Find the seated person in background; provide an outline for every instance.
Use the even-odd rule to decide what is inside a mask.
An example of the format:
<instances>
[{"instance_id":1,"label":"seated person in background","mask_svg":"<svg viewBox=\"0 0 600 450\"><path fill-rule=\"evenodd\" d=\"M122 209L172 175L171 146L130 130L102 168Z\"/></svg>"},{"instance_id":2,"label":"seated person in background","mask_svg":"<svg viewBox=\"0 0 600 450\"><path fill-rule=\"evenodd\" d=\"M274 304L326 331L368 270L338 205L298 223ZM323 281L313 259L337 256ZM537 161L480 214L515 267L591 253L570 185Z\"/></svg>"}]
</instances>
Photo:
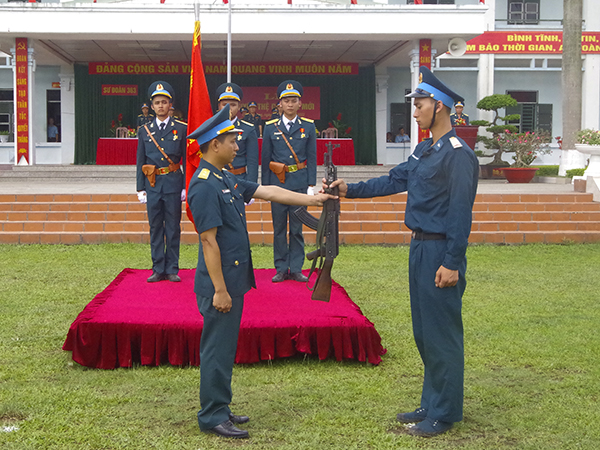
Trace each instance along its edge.
<instances>
[{"instance_id":1,"label":"seated person in background","mask_svg":"<svg viewBox=\"0 0 600 450\"><path fill-rule=\"evenodd\" d=\"M386 142L389 143L393 143L394 141L394 140L393 136L391 132L387 132L386 137Z\"/></svg>"},{"instance_id":2,"label":"seated person in background","mask_svg":"<svg viewBox=\"0 0 600 450\"><path fill-rule=\"evenodd\" d=\"M455 103L455 113L450 115L451 123L452 126L460 126L469 125L469 116L463 113L464 106L464 102L459 101Z\"/></svg>"},{"instance_id":3,"label":"seated person in background","mask_svg":"<svg viewBox=\"0 0 600 450\"><path fill-rule=\"evenodd\" d=\"M403 127L400 127L399 131L400 132L396 135L394 143L399 143L410 142L410 138L409 137L405 132Z\"/></svg>"},{"instance_id":4,"label":"seated person in background","mask_svg":"<svg viewBox=\"0 0 600 450\"><path fill-rule=\"evenodd\" d=\"M139 131L139 128L148 123L152 122L152 119L153 121L155 117L153 114L149 112L149 107L147 103L144 103L141 108L142 112L142 114L138 115L137 118L137 128Z\"/></svg>"},{"instance_id":5,"label":"seated person in background","mask_svg":"<svg viewBox=\"0 0 600 450\"><path fill-rule=\"evenodd\" d=\"M58 129L54 123L54 119L49 117L48 121L47 132L47 141L50 142L58 142Z\"/></svg>"}]
</instances>

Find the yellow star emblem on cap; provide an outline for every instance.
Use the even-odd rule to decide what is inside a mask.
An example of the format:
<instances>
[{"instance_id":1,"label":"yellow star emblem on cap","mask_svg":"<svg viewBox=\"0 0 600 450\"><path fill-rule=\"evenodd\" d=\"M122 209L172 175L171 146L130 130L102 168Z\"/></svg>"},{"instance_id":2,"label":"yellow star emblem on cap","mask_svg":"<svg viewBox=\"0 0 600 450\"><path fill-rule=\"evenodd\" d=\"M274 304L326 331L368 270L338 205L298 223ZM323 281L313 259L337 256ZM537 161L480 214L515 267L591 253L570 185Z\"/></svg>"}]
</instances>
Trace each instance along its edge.
<instances>
[{"instance_id":1,"label":"yellow star emblem on cap","mask_svg":"<svg viewBox=\"0 0 600 450\"><path fill-rule=\"evenodd\" d=\"M293 89L293 85L290 83L288 83L286 87L287 90L289 90Z\"/></svg>"},{"instance_id":2,"label":"yellow star emblem on cap","mask_svg":"<svg viewBox=\"0 0 600 450\"><path fill-rule=\"evenodd\" d=\"M225 91L228 93L234 92L233 91L233 90L231 86L227 86Z\"/></svg>"},{"instance_id":3,"label":"yellow star emblem on cap","mask_svg":"<svg viewBox=\"0 0 600 450\"><path fill-rule=\"evenodd\" d=\"M158 85L157 83L156 90L163 90L163 85L159 83Z\"/></svg>"}]
</instances>

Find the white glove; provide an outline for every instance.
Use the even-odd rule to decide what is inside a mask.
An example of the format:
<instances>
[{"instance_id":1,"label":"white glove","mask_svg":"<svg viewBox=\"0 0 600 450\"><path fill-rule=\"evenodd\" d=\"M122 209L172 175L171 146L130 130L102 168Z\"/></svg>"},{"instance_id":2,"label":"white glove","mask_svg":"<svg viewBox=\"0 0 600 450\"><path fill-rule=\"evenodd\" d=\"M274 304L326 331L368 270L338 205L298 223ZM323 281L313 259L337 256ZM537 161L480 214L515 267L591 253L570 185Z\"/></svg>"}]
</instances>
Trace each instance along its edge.
<instances>
[{"instance_id":1,"label":"white glove","mask_svg":"<svg viewBox=\"0 0 600 450\"><path fill-rule=\"evenodd\" d=\"M249 202L244 204L246 205L244 206L249 206L253 204L255 200L254 198L251 198Z\"/></svg>"},{"instance_id":2,"label":"white glove","mask_svg":"<svg viewBox=\"0 0 600 450\"><path fill-rule=\"evenodd\" d=\"M181 200L182 202L186 200L186 189L182 189L181 194Z\"/></svg>"},{"instance_id":3,"label":"white glove","mask_svg":"<svg viewBox=\"0 0 600 450\"><path fill-rule=\"evenodd\" d=\"M309 186L307 190L307 195L313 196L315 195L313 186Z\"/></svg>"},{"instance_id":4,"label":"white glove","mask_svg":"<svg viewBox=\"0 0 600 450\"><path fill-rule=\"evenodd\" d=\"M146 191L138 191L137 194L139 202L143 204L147 203L147 198Z\"/></svg>"}]
</instances>

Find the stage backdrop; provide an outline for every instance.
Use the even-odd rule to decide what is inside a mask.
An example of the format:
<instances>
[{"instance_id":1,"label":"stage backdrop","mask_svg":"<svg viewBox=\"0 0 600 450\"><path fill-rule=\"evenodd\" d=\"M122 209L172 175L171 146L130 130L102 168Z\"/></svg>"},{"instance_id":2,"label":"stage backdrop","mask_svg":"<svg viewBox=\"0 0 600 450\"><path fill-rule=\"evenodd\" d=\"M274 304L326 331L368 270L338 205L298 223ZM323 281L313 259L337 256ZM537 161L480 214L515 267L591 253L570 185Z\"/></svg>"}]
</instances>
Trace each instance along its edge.
<instances>
[{"instance_id":1,"label":"stage backdrop","mask_svg":"<svg viewBox=\"0 0 600 450\"><path fill-rule=\"evenodd\" d=\"M149 85L158 79L169 82L176 92L174 107L182 111L186 118L189 92L189 75L145 74L136 75L116 74L89 74L88 64L77 64L75 68L76 91L75 96L75 164L94 164L96 157L96 146L98 138L110 136L111 121L117 119L119 114L123 114L123 125L135 126L137 115L141 113L140 108L141 104L147 101L147 90ZM315 122L319 130L326 129L328 123L342 113L342 122L352 127L352 136L355 145L356 163L366 165L376 164L375 109L375 73L373 67L359 68L358 75L292 75L295 79L307 87L318 87L320 91L320 117ZM243 87L276 87L290 75L236 75L233 81ZM102 85L138 86L137 95L131 95L132 90L126 95L102 95ZM215 105L214 92L219 85L226 81L226 75L206 75L208 89L212 96L213 109ZM309 118L314 118L308 110L302 114ZM245 101L251 100L248 96L244 96Z\"/></svg>"}]
</instances>

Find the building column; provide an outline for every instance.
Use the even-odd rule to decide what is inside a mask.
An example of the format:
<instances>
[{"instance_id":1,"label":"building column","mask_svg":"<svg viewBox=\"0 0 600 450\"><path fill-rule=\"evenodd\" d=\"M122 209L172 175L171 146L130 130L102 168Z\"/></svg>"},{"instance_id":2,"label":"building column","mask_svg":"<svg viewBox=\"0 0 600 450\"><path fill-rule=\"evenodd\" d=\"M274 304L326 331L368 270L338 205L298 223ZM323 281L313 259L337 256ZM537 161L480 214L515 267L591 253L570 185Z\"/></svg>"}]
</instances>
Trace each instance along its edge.
<instances>
[{"instance_id":1,"label":"building column","mask_svg":"<svg viewBox=\"0 0 600 450\"><path fill-rule=\"evenodd\" d=\"M75 82L73 65L65 65L61 67L60 79L61 93L61 164L74 164L75 140Z\"/></svg>"},{"instance_id":2,"label":"building column","mask_svg":"<svg viewBox=\"0 0 600 450\"><path fill-rule=\"evenodd\" d=\"M376 131L377 153L377 164L386 164L386 142L387 124L389 119L388 102L388 98L387 96L389 76L387 74L383 75L376 75L376 93L375 97L376 107ZM387 73L387 68L383 68Z\"/></svg>"},{"instance_id":3,"label":"building column","mask_svg":"<svg viewBox=\"0 0 600 450\"><path fill-rule=\"evenodd\" d=\"M494 72L495 68L494 59L494 54L480 54L478 62L477 97L477 101L478 101L487 96L494 94ZM490 123L494 117L494 113L491 111L478 110L478 120L486 120Z\"/></svg>"},{"instance_id":4,"label":"building column","mask_svg":"<svg viewBox=\"0 0 600 450\"><path fill-rule=\"evenodd\" d=\"M420 58L419 47L419 41L415 41L416 48L410 51L409 55L410 57L411 85L411 92L415 90L419 83L419 73L420 63L419 56ZM414 122L411 128L411 134L410 138L411 142L411 153L413 152L416 146L419 142L419 128ZM414 111L414 101L411 101L411 118Z\"/></svg>"}]
</instances>

